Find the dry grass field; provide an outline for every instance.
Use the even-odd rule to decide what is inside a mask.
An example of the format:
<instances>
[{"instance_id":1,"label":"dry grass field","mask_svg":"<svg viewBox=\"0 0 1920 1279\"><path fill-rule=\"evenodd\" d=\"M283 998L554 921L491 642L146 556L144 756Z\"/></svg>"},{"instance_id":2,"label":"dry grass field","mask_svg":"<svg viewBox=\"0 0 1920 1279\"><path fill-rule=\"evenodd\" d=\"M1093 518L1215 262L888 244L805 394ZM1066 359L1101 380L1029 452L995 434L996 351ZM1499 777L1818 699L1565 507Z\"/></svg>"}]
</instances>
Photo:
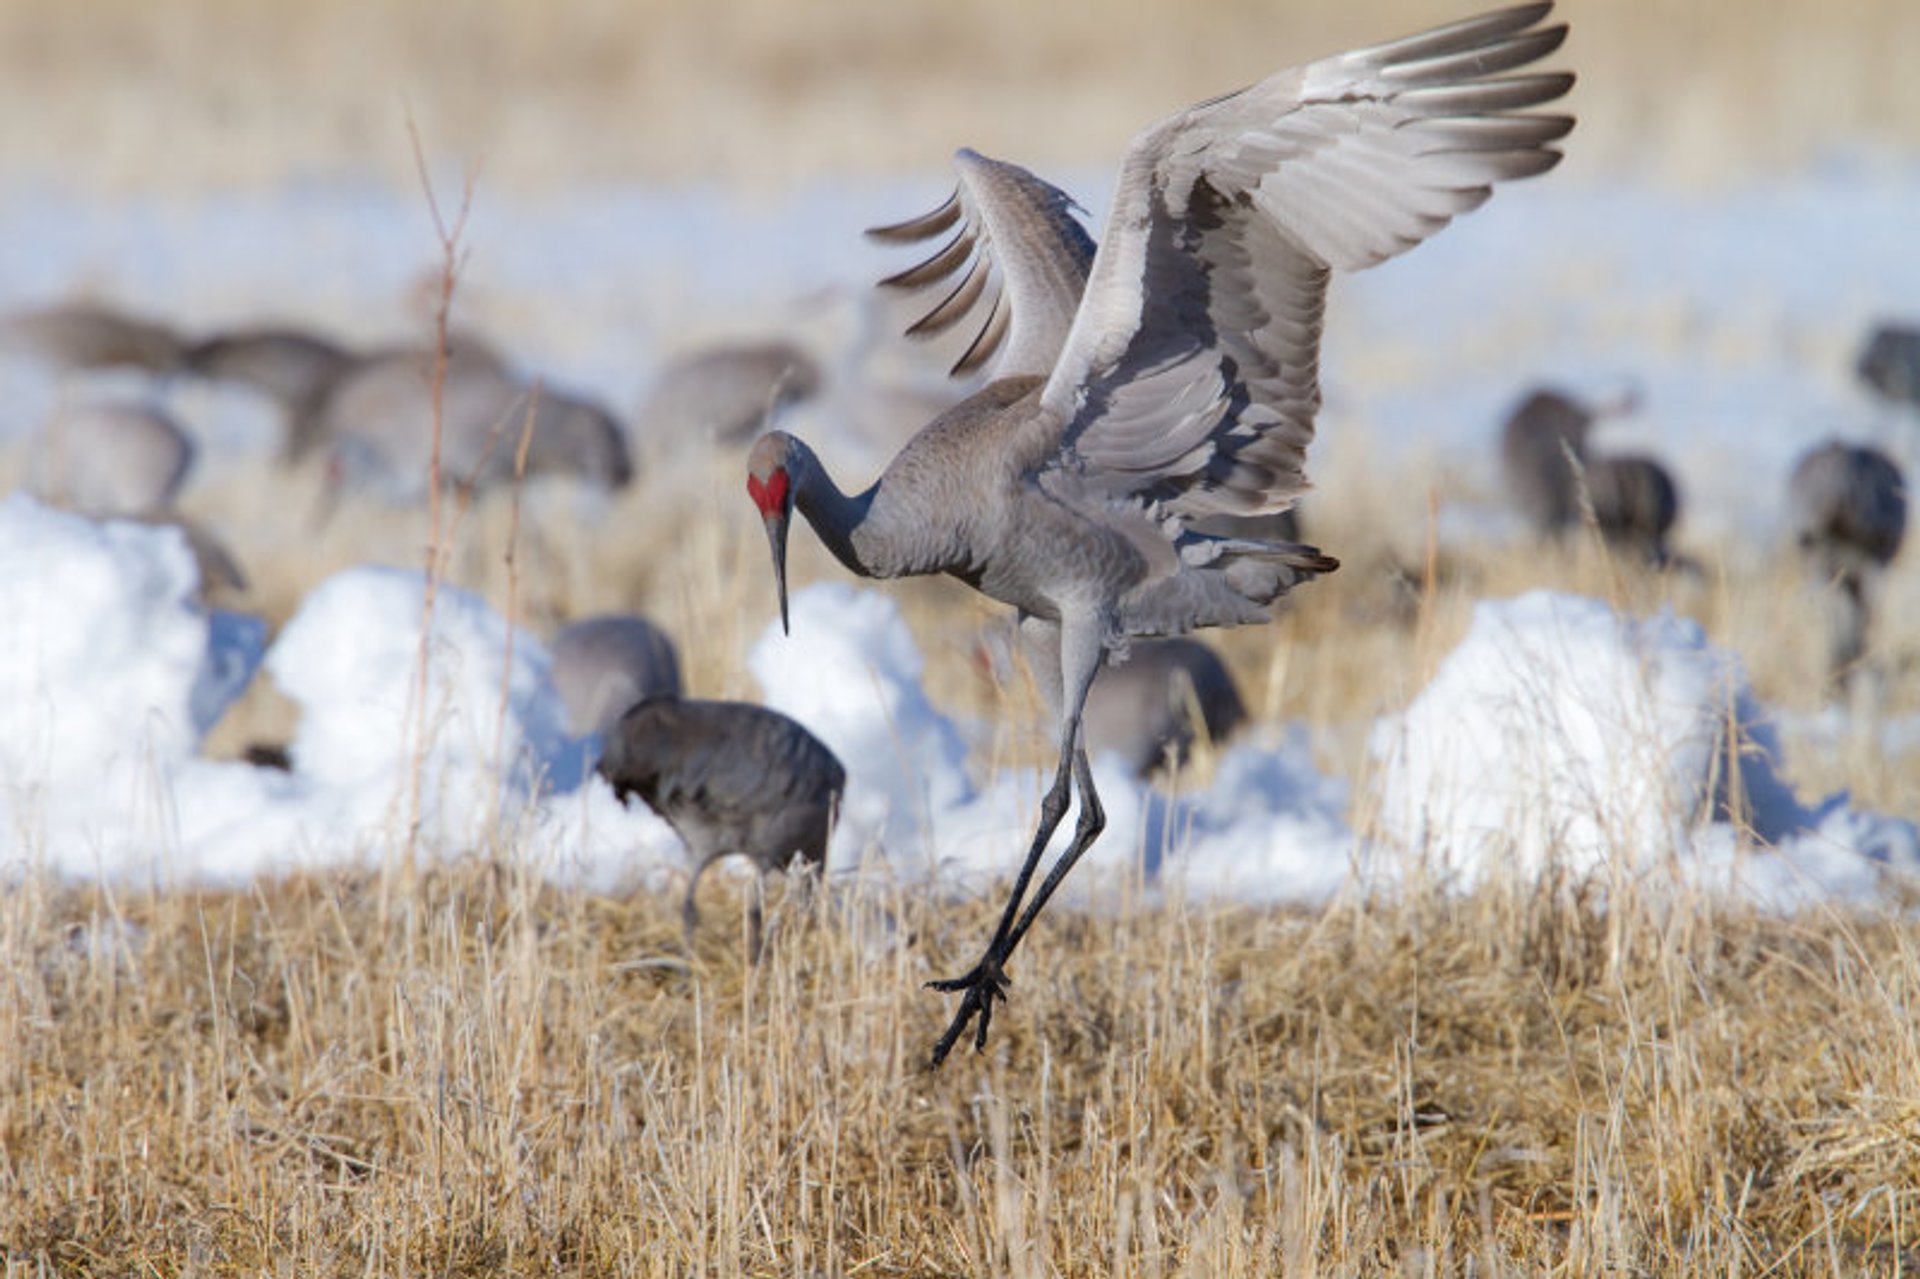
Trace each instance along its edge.
<instances>
[{"instance_id":1,"label":"dry grass field","mask_svg":"<svg viewBox=\"0 0 1920 1279\"><path fill-rule=\"evenodd\" d=\"M1896 1275L1920 1268L1920 946L1908 901L1774 917L1623 873L1344 897L1319 910L1260 911L1131 893L1111 911L1053 910L1020 952L988 1052L924 1068L951 1004L920 986L971 961L998 903L865 879L794 904L773 885L769 958L748 966L735 889L709 883L701 944L684 952L674 900L553 888L504 845L471 849L414 873L395 863L222 890L152 892L23 876L0 894L0 1263L14 1276ZM1455 15L1438 2L936 5L919 0L477 3L0 0L0 112L45 126L8 135L8 173L117 187L253 183L365 165L409 175L403 100L433 146L483 157L488 181L526 185L605 178L761 181L916 164L962 141L1056 163L1108 156L1153 112L1312 53ZM1314 537L1346 563L1274 624L1221 638L1261 716L1307 724L1326 766L1365 787L1364 724L1408 699L1463 630L1474 599L1552 583L1646 610L1670 602L1742 656L1763 702L1808 711L1821 635L1794 567L1742 548L1693 546L1702 575L1653 579L1585 545L1558 556L1470 546L1428 564L1420 541L1382 536L1383 486L1327 475ZM1758 4L1569 0L1584 125L1572 167L1710 181L1750 176L1852 137L1920 142L1920 7L1907 0ZM601 526L484 503L453 534L447 572L537 629L596 609L642 607L680 637L693 693L753 696L736 658L772 614L772 582L730 458L620 499ZM333 568L427 543L423 515L371 510L252 549L253 605L278 623ZM1031 702L980 680L959 639L989 612L949 582L897 586L943 704L1022 725ZM1849 786L1863 807L1920 813L1920 759L1858 748L1786 762L1803 795ZM204 513L245 528L318 495L313 473L290 493L237 468L197 497ZM1887 619L1877 716L1920 712L1920 610ZM292 708L258 689L214 733L213 754L286 732ZM839 572L811 540L795 537L795 583Z\"/></svg>"}]
</instances>

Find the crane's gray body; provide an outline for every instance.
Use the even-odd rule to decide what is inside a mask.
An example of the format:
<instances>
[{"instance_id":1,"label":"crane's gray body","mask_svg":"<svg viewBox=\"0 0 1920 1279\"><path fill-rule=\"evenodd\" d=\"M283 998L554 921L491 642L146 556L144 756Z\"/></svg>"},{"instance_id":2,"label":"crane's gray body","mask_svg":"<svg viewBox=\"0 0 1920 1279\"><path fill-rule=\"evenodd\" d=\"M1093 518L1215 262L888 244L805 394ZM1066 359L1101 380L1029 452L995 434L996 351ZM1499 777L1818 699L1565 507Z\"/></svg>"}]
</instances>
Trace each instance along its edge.
<instances>
[{"instance_id":1,"label":"crane's gray body","mask_svg":"<svg viewBox=\"0 0 1920 1279\"><path fill-rule=\"evenodd\" d=\"M1223 744L1248 718L1244 702L1226 664L1208 645L1193 637L1138 640L1129 646L1126 660L1103 665L1090 689L1081 724L1087 749L1091 754L1118 753L1141 779L1186 762L1196 739Z\"/></svg>"},{"instance_id":2,"label":"crane's gray body","mask_svg":"<svg viewBox=\"0 0 1920 1279\"><path fill-rule=\"evenodd\" d=\"M1880 396L1892 403L1920 409L1920 328L1889 323L1879 325L1871 332L1856 361L1856 374Z\"/></svg>"},{"instance_id":3,"label":"crane's gray body","mask_svg":"<svg viewBox=\"0 0 1920 1279\"><path fill-rule=\"evenodd\" d=\"M562 628L550 643L551 679L567 711L568 731L576 737L594 733L606 738L628 708L649 697L681 694L681 679L676 650L667 634L645 618L631 615L603 615L577 621Z\"/></svg>"},{"instance_id":4,"label":"crane's gray body","mask_svg":"<svg viewBox=\"0 0 1920 1279\"><path fill-rule=\"evenodd\" d=\"M1556 536L1578 526L1580 511L1574 463L1584 461L1593 416L1586 406L1555 390L1539 389L1529 394L1508 417L1502 431L1501 452L1502 472L1510 500L1527 524L1540 537Z\"/></svg>"},{"instance_id":5,"label":"crane's gray body","mask_svg":"<svg viewBox=\"0 0 1920 1279\"><path fill-rule=\"evenodd\" d=\"M1878 449L1832 441L1807 452L1798 460L1789 478L1788 511L1794 538L1815 573L1832 589L1829 623L1829 678L1844 686L1866 652L1869 627L1880 576L1902 546L1907 524L1907 494L1902 474L1892 459Z\"/></svg>"},{"instance_id":6,"label":"crane's gray body","mask_svg":"<svg viewBox=\"0 0 1920 1279\"><path fill-rule=\"evenodd\" d=\"M171 511L194 461L195 447L190 437L164 411L143 404L83 403L58 408L43 428L37 458L37 488L47 498L95 516L149 517Z\"/></svg>"},{"instance_id":7,"label":"crane's gray body","mask_svg":"<svg viewBox=\"0 0 1920 1279\"><path fill-rule=\"evenodd\" d=\"M1598 529L1608 544L1656 565L1666 564L1670 558L1667 539L1680 513L1679 493L1670 473L1657 459L1641 454L1605 454L1591 459L1584 471Z\"/></svg>"},{"instance_id":8,"label":"crane's gray body","mask_svg":"<svg viewBox=\"0 0 1920 1279\"><path fill-rule=\"evenodd\" d=\"M696 350L667 363L660 372L637 419L643 439L662 446L691 437L722 445L746 444L786 406L804 401L819 393L824 376L818 363L805 349L782 339L722 343Z\"/></svg>"},{"instance_id":9,"label":"crane's gray body","mask_svg":"<svg viewBox=\"0 0 1920 1279\"><path fill-rule=\"evenodd\" d=\"M517 450L531 412L533 425L526 463L526 476L565 476L606 492L629 484L634 472L623 432L611 414L597 404L549 387L525 385L487 355L457 348L448 355L440 388L441 470L447 481L481 490L512 482ZM424 495L433 431L435 358L430 351L407 349L359 360L332 387L315 410L314 420L297 434L326 442L336 482L397 502L419 501Z\"/></svg>"},{"instance_id":10,"label":"crane's gray body","mask_svg":"<svg viewBox=\"0 0 1920 1279\"><path fill-rule=\"evenodd\" d=\"M86 371L124 367L162 375L179 369L186 347L179 335L169 326L101 302L74 300L15 313L0 321L0 344L24 349L49 364L67 370Z\"/></svg>"},{"instance_id":11,"label":"crane's gray body","mask_svg":"<svg viewBox=\"0 0 1920 1279\"><path fill-rule=\"evenodd\" d=\"M683 904L683 924L689 945L697 923L695 893L701 873L721 856L744 855L763 871L784 868L794 860L821 867L846 780L845 770L833 752L794 720L766 708L746 703L654 697L629 708L607 735L598 769L623 801L636 794L677 832L687 846L694 868ZM752 908L753 949L758 952L759 906Z\"/></svg>"},{"instance_id":12,"label":"crane's gray body","mask_svg":"<svg viewBox=\"0 0 1920 1279\"><path fill-rule=\"evenodd\" d=\"M1597 530L1608 544L1658 566L1669 562L1668 537L1680 514L1680 495L1668 469L1651 455L1603 453L1592 446L1591 433L1597 416L1590 407L1557 390L1542 388L1529 393L1507 418L1501 436L1501 467L1508 498L1531 530L1541 538L1561 538L1579 529L1589 504Z\"/></svg>"}]
</instances>

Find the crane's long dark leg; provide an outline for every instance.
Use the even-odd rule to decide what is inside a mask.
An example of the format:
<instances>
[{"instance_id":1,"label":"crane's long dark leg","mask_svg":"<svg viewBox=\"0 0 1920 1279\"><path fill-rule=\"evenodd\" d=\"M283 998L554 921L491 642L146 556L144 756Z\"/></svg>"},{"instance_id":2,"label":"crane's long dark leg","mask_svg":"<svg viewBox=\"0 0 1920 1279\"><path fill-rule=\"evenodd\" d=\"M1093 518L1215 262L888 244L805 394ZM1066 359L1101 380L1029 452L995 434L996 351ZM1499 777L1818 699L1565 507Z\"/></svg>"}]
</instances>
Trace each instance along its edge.
<instances>
[{"instance_id":1,"label":"crane's long dark leg","mask_svg":"<svg viewBox=\"0 0 1920 1279\"><path fill-rule=\"evenodd\" d=\"M1079 724L1087 693L1105 651L1098 632L1084 627L1056 637L1059 645L1046 644L1039 651L1059 664L1040 675L1054 677L1047 691L1051 702L1071 708L1064 718L1059 765L1053 783L1042 802L1040 822L995 932L979 964L959 978L929 982L930 988L963 994L960 1008L933 1050L931 1066L937 1069L977 1016L975 1050L984 1049L995 1000L1006 998L1004 965L1058 885L1104 828L1105 817L1092 784L1090 765L1080 741ZM1062 820L1076 784L1082 801L1073 841L1051 869L1024 915L1020 912L1039 861Z\"/></svg>"},{"instance_id":2,"label":"crane's long dark leg","mask_svg":"<svg viewBox=\"0 0 1920 1279\"><path fill-rule=\"evenodd\" d=\"M1005 953L1010 954L1020 943L1046 903L1077 862L1105 828L1105 814L1093 784L1089 760L1084 749L1076 748L1074 755L1075 780L1081 807L1073 841L1054 864L1005 942Z\"/></svg>"},{"instance_id":3,"label":"crane's long dark leg","mask_svg":"<svg viewBox=\"0 0 1920 1279\"><path fill-rule=\"evenodd\" d=\"M928 982L928 988L964 994L954 1019L934 1048L930 1064L937 1069L977 1014L979 1019L975 1042L976 1050L984 1046L995 999L1005 999L1004 961L1011 953L1021 906L1044 851L1063 818L1069 801L1076 750L1071 742L1063 745L1062 758L1053 784L1043 799L1039 826L997 927L979 963L962 977Z\"/></svg>"}]
</instances>

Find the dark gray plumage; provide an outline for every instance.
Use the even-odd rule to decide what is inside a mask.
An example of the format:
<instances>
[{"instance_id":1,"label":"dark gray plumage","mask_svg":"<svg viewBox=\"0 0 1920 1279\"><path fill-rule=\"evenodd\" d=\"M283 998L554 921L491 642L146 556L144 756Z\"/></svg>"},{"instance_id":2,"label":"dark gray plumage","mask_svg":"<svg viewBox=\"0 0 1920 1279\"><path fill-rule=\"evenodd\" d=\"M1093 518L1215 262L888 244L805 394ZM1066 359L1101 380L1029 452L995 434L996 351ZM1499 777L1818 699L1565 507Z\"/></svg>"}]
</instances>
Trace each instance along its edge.
<instances>
[{"instance_id":1,"label":"dark gray plumage","mask_svg":"<svg viewBox=\"0 0 1920 1279\"><path fill-rule=\"evenodd\" d=\"M1833 440L1802 455L1789 478L1788 506L1793 536L1813 569L1833 590L1829 643L1829 678L1844 687L1865 653L1873 601L1880 575L1901 548L1907 523L1907 498L1903 477L1894 462L1878 449Z\"/></svg>"},{"instance_id":2,"label":"dark gray plumage","mask_svg":"<svg viewBox=\"0 0 1920 1279\"><path fill-rule=\"evenodd\" d=\"M1143 781L1170 766L1184 765L1197 738L1221 744L1248 719L1238 687L1226 665L1210 647L1192 636L1134 640L1124 661L1104 664L1090 688L1082 722L1086 748L1093 755L1116 751Z\"/></svg>"},{"instance_id":3,"label":"dark gray plumage","mask_svg":"<svg viewBox=\"0 0 1920 1279\"><path fill-rule=\"evenodd\" d=\"M557 632L550 647L551 679L567 711L569 732L577 737L592 733L606 737L627 709L645 698L662 695L677 696L681 691L679 664L674 646L666 633L645 618L632 615L602 615L573 622Z\"/></svg>"},{"instance_id":4,"label":"dark gray plumage","mask_svg":"<svg viewBox=\"0 0 1920 1279\"><path fill-rule=\"evenodd\" d=\"M1501 432L1501 468L1509 499L1532 530L1541 537L1558 536L1579 524L1580 507L1573 465L1568 461L1569 453L1576 461L1583 459L1594 416L1586 406L1557 390L1542 388L1531 391L1509 415Z\"/></svg>"},{"instance_id":5,"label":"dark gray plumage","mask_svg":"<svg viewBox=\"0 0 1920 1279\"><path fill-rule=\"evenodd\" d=\"M629 708L607 736L598 769L622 801L636 794L672 827L687 846L694 866L682 908L684 935L690 948L697 921L696 888L705 869L720 857L740 853L764 871L784 868L796 858L816 868L821 867L847 776L836 756L801 725L776 711L747 703L695 700L667 696L651 698ZM757 896L750 909L751 951L758 957L762 924Z\"/></svg>"},{"instance_id":6,"label":"dark gray plumage","mask_svg":"<svg viewBox=\"0 0 1920 1279\"><path fill-rule=\"evenodd\" d=\"M1677 488L1667 468L1650 456L1632 454L1595 456L1586 464L1585 479L1598 530L1610 546L1660 567L1672 561L1667 539L1678 518L1680 506Z\"/></svg>"},{"instance_id":7,"label":"dark gray plumage","mask_svg":"<svg viewBox=\"0 0 1920 1279\"><path fill-rule=\"evenodd\" d=\"M1288 588L1338 566L1312 546L1200 534L1186 522L1211 516L1260 517L1287 509L1308 487L1303 467L1320 399L1316 365L1330 274L1375 265L1411 248L1490 197L1494 185L1552 169L1572 118L1530 112L1565 95L1572 76L1522 71L1560 46L1566 27L1544 25L1551 2L1520 6L1279 72L1256 85L1176 113L1138 134L1125 155L1102 241L1091 254L1063 193L1026 170L964 150L957 154L958 196L932 213L880 233L904 242L955 236L904 283L931 288L961 278L936 312L979 324L964 368L990 359L997 380L920 430L864 493L842 492L807 445L783 431L762 436L748 456L748 488L767 530L784 620L786 535L796 508L847 569L870 578L946 573L1016 610L1033 669L1058 716L1059 763L1004 913L978 964L936 988L962 994L959 1010L932 1053L936 1066L976 1019L975 1048L984 1047L994 1002L1005 997L1005 964L1063 879L1105 826L1079 725L1090 686L1107 651L1137 637L1264 621ZM1077 790L1081 812L1071 843L1026 901L1039 860Z\"/></svg>"},{"instance_id":8,"label":"dark gray plumage","mask_svg":"<svg viewBox=\"0 0 1920 1279\"><path fill-rule=\"evenodd\" d=\"M173 373L180 366L186 345L170 326L101 302L75 300L17 312L0 322L0 342L27 350L48 363L70 371L130 368L157 374Z\"/></svg>"},{"instance_id":9,"label":"dark gray plumage","mask_svg":"<svg viewBox=\"0 0 1920 1279\"><path fill-rule=\"evenodd\" d=\"M1658 460L1642 454L1604 454L1591 445L1591 433L1600 412L1560 390L1541 388L1530 392L1510 413L1502 429L1501 473L1511 502L1532 531L1541 538L1563 537L1579 528L1590 505L1595 526L1607 544L1657 566L1672 561L1667 539L1680 514L1680 496L1671 475Z\"/></svg>"},{"instance_id":10,"label":"dark gray plumage","mask_svg":"<svg viewBox=\"0 0 1920 1279\"><path fill-rule=\"evenodd\" d=\"M1920 409L1920 328L1883 322L1872 330L1856 361L1856 373L1867 385L1887 401Z\"/></svg>"}]
</instances>

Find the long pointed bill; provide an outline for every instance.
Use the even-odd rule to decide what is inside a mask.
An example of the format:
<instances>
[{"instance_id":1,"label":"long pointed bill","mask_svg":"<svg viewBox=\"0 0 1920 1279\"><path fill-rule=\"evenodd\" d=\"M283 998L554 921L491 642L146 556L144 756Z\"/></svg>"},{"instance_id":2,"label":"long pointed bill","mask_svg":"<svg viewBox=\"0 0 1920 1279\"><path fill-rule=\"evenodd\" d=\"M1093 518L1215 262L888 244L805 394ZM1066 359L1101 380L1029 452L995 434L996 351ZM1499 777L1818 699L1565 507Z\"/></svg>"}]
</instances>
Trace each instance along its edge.
<instances>
[{"instance_id":1,"label":"long pointed bill","mask_svg":"<svg viewBox=\"0 0 1920 1279\"><path fill-rule=\"evenodd\" d=\"M786 554L789 520L785 515L777 514L764 517L763 521L770 545L778 595L783 634L790 634L787 592L786 567Z\"/></svg>"}]
</instances>

